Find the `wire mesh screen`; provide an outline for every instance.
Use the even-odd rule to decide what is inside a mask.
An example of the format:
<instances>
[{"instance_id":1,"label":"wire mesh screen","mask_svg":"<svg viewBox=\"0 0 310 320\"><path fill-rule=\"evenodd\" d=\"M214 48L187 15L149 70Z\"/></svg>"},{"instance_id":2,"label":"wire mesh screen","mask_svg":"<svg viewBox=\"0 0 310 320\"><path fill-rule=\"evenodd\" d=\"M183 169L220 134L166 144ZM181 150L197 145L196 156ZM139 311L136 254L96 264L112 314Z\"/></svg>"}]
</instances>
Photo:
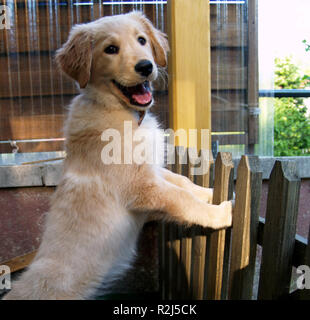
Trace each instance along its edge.
<instances>
[{"instance_id":1,"label":"wire mesh screen","mask_svg":"<svg viewBox=\"0 0 310 320\"><path fill-rule=\"evenodd\" d=\"M63 75L57 70L54 60L55 51L66 41L69 31L74 24L92 21L101 17L138 10L143 11L156 27L167 33L167 1L74 1L60 1L8 0L3 3L9 8L10 28L0 29L0 73L0 153L23 152L56 151L64 149L63 123L66 115L66 106L78 91L74 82ZM212 140L220 145L219 151L230 151L234 156L253 151L259 142L259 135L263 136L264 128L258 129L259 124L256 100L258 96L257 73L257 43L255 30L257 26L255 6L248 6L258 0L246 1L210 1L211 44L212 122ZM168 100L167 79L161 79L154 85L156 102L152 110L158 117L163 127L168 128Z\"/></svg>"},{"instance_id":2,"label":"wire mesh screen","mask_svg":"<svg viewBox=\"0 0 310 320\"><path fill-rule=\"evenodd\" d=\"M220 151L228 151L232 152L234 156L243 154L248 143L248 113L247 90L248 68L247 63L248 37L247 6L246 2L236 2L219 1L211 7L211 29L213 33L211 38L212 88L212 141L219 141Z\"/></svg>"},{"instance_id":3,"label":"wire mesh screen","mask_svg":"<svg viewBox=\"0 0 310 320\"><path fill-rule=\"evenodd\" d=\"M69 31L74 24L89 22L104 16L128 12L135 10L143 11L156 27L166 32L166 4L162 1L52 1L17 0L12 1L7 0L3 3L8 10L9 28L0 29L0 82L0 153L23 152L56 151L64 149L63 123L66 113L66 108L73 96L78 93L75 83L62 74L55 65L54 56L56 50L66 41ZM156 104L152 111L158 114L163 127L167 126L168 112L168 104L166 83L160 82L155 85L156 92L155 96Z\"/></svg>"}]
</instances>

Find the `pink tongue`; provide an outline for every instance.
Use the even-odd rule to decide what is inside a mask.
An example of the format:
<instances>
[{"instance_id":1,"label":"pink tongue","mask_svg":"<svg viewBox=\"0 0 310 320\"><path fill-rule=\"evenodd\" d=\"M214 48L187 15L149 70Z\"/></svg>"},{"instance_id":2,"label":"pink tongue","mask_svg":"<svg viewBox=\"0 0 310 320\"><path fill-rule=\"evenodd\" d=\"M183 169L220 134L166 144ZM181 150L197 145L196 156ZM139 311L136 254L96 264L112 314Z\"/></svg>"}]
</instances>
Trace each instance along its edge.
<instances>
[{"instance_id":1,"label":"pink tongue","mask_svg":"<svg viewBox=\"0 0 310 320\"><path fill-rule=\"evenodd\" d=\"M152 96L151 92L145 90L143 93L135 94L132 95L132 98L137 102L142 105L146 104L150 102L152 98Z\"/></svg>"}]
</instances>

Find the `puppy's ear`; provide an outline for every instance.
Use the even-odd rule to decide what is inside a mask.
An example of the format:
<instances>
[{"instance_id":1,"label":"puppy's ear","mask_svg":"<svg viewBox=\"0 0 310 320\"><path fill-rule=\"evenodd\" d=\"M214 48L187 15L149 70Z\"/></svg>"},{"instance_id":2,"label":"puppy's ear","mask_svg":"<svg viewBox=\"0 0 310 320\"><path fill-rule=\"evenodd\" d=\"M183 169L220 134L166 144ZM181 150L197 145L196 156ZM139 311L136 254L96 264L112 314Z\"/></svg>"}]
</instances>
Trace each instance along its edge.
<instances>
[{"instance_id":1,"label":"puppy's ear","mask_svg":"<svg viewBox=\"0 0 310 320\"><path fill-rule=\"evenodd\" d=\"M154 59L156 63L157 64L162 67L166 67L167 63L167 54L169 51L169 46L168 42L167 37L164 33L154 27L152 24L142 13L138 12L134 12L130 14L133 16L141 22L144 27L145 30L151 41Z\"/></svg>"},{"instance_id":2,"label":"puppy's ear","mask_svg":"<svg viewBox=\"0 0 310 320\"><path fill-rule=\"evenodd\" d=\"M90 78L90 74L92 58L92 43L91 36L87 30L81 25L76 25L71 31L68 39L66 43L57 51L56 56L56 61L62 70L69 76L78 82L81 88L85 88Z\"/></svg>"}]
</instances>

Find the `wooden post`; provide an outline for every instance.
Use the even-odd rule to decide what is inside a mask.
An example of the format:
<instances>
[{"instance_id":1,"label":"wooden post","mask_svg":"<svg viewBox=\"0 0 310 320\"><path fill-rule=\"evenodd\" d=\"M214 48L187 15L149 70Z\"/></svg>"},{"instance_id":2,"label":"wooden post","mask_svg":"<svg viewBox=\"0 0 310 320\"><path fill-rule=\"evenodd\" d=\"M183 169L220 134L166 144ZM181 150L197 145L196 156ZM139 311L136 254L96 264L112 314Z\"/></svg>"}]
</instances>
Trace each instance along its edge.
<instances>
[{"instance_id":1,"label":"wooden post","mask_svg":"<svg viewBox=\"0 0 310 320\"><path fill-rule=\"evenodd\" d=\"M220 231L215 231L210 235L209 250L209 257L207 275L207 286L206 299L220 300L221 298L223 271L225 240L225 230L218 230ZM217 155L215 166L215 176L214 185L213 204L219 204L229 198L229 186L231 185L230 181L233 176L231 173L233 166L232 157L230 153L222 152Z\"/></svg>"},{"instance_id":2,"label":"wooden post","mask_svg":"<svg viewBox=\"0 0 310 320\"><path fill-rule=\"evenodd\" d=\"M236 188L236 201L233 216L232 243L230 268L229 291L229 299L234 300L247 299L251 299L255 266L257 238L257 234L259 207L259 203L261 191L261 181L262 174L259 170L257 157L252 157L242 156L238 169Z\"/></svg>"},{"instance_id":3,"label":"wooden post","mask_svg":"<svg viewBox=\"0 0 310 320\"><path fill-rule=\"evenodd\" d=\"M300 179L297 173L296 163L292 161L276 161L270 177L268 196L267 202L266 221L263 238L263 247L261 268L258 297L260 299L277 299L281 297L285 297L289 292L292 267L292 260L295 242L296 224L298 209L300 185Z\"/></svg>"},{"instance_id":4,"label":"wooden post","mask_svg":"<svg viewBox=\"0 0 310 320\"><path fill-rule=\"evenodd\" d=\"M196 147L199 151L201 148L200 129L207 129L211 132L211 84L210 61L210 25L209 0L170 0L168 3L168 33L171 51L169 57L169 89L170 127L175 131L179 129L185 129L188 134L189 129L197 129L198 133L197 146L189 143L189 139L185 141L178 137L177 145L182 145L186 147ZM211 140L211 135L209 135L209 145Z\"/></svg>"},{"instance_id":5,"label":"wooden post","mask_svg":"<svg viewBox=\"0 0 310 320\"><path fill-rule=\"evenodd\" d=\"M259 93L258 72L258 4L257 0L248 0L248 60L247 64L248 68L248 94L247 92L248 108L249 112L248 117L248 154L254 154L254 145L259 142Z\"/></svg>"},{"instance_id":6,"label":"wooden post","mask_svg":"<svg viewBox=\"0 0 310 320\"><path fill-rule=\"evenodd\" d=\"M185 140L177 136L176 146L193 147L200 151L201 148L210 149L211 135L207 137L207 146L201 144L201 129L207 129L211 133L211 86L210 57L210 23L209 0L169 0L167 13L168 33L171 51L169 57L169 102L170 128L176 132L180 129L186 130L187 136ZM182 287L181 298L189 298L189 294L188 290L190 286L192 267L192 239L189 237L194 229L185 230L181 227L182 237L180 244L180 260L182 267L181 279L187 279L187 283L180 282ZM197 141L190 141L189 134L190 129L197 129Z\"/></svg>"}]
</instances>

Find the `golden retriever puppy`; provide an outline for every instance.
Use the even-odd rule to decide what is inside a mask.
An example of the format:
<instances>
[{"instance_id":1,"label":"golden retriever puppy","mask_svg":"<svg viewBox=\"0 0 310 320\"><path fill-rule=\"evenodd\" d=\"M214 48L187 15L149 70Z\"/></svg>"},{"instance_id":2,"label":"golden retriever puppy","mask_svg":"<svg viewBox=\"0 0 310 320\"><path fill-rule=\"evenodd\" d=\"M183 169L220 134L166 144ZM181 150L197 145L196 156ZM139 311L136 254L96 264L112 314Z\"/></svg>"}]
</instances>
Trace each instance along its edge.
<instances>
[{"instance_id":1,"label":"golden retriever puppy","mask_svg":"<svg viewBox=\"0 0 310 320\"><path fill-rule=\"evenodd\" d=\"M156 145L156 156L162 156L163 144L162 135L154 134L159 130L157 120L146 111L153 105L151 82L157 78L158 66L165 67L167 62L168 43L164 34L153 27L149 20L139 12L133 12L128 14L102 18L90 23L77 25L72 29L68 40L58 52L56 58L61 69L78 83L81 89L79 95L72 101L65 129L67 158L65 159L63 176L52 199L41 244L34 260L29 267L12 286L12 290L6 295L4 299L84 299L93 297L98 286L107 285L129 266L134 255L138 235L145 222L152 218L159 218L186 224L197 224L216 229L230 226L232 221L232 203L228 201L215 205L210 204L212 197L212 190L199 187L186 178L164 169L157 159L154 163L136 160L133 151L139 140L133 141L141 132L148 144ZM110 153L104 148L112 145L108 137L114 133L121 138L114 143L113 155L120 163L115 163L109 160Z\"/></svg>"}]
</instances>

